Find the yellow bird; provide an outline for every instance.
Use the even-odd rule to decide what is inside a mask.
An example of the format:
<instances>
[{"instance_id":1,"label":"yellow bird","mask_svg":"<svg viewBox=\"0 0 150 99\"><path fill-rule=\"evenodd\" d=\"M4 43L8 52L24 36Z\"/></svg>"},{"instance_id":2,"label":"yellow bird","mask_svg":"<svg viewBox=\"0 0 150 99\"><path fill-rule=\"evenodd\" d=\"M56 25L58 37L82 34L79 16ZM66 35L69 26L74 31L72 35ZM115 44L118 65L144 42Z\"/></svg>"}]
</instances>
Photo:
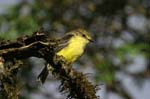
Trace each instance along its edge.
<instances>
[{"instance_id":1,"label":"yellow bird","mask_svg":"<svg viewBox=\"0 0 150 99\"><path fill-rule=\"evenodd\" d=\"M84 51L86 46L88 43L93 41L91 36L86 30L79 28L81 29L77 29L72 31L68 33L63 37L59 39L58 39L55 41L53 42L58 42L58 46L56 48L56 53L58 56L62 56L67 62L72 64L74 62L82 55ZM45 67L39 75L38 78L42 83L44 83L47 77L49 72L48 69L48 68L52 68L51 67L49 64L46 66Z\"/></svg>"}]
</instances>

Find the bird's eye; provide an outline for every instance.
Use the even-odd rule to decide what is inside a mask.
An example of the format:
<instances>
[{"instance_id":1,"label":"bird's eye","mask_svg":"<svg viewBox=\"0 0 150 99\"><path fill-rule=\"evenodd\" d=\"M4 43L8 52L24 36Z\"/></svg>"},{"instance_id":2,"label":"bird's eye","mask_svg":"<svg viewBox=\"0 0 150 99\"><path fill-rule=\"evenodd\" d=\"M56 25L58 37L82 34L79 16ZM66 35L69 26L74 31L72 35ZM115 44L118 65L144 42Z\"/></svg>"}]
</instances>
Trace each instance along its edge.
<instances>
[{"instance_id":1,"label":"bird's eye","mask_svg":"<svg viewBox=\"0 0 150 99\"><path fill-rule=\"evenodd\" d=\"M81 35L84 37L86 37L86 35L84 34Z\"/></svg>"}]
</instances>

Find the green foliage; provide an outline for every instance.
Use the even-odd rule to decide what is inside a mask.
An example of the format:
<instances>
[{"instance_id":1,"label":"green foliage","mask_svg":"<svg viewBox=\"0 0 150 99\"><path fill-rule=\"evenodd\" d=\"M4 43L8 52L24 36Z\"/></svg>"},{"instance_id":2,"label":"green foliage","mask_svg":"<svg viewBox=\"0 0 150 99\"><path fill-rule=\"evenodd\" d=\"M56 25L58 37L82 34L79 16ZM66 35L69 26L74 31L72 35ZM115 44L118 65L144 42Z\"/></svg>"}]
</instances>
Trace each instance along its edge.
<instances>
[{"instance_id":1,"label":"green foliage","mask_svg":"<svg viewBox=\"0 0 150 99\"><path fill-rule=\"evenodd\" d=\"M101 82L102 81L108 84L108 85L112 84L112 80L113 82L115 72L112 65L111 66L110 62L103 60L105 61L101 61L99 64L98 63L96 67L97 67L99 71L98 72L96 76L95 77L96 81L99 82L100 81Z\"/></svg>"},{"instance_id":2,"label":"green foliage","mask_svg":"<svg viewBox=\"0 0 150 99\"><path fill-rule=\"evenodd\" d=\"M135 57L138 55L136 54L140 54L146 56L150 55L148 54L146 54L148 53L143 50L146 49L150 48L150 45L145 43L140 43L142 44L127 44L123 45L120 47L116 49L117 58L118 56L119 58L122 62L126 59L124 59L126 54L131 55L129 56Z\"/></svg>"}]
</instances>

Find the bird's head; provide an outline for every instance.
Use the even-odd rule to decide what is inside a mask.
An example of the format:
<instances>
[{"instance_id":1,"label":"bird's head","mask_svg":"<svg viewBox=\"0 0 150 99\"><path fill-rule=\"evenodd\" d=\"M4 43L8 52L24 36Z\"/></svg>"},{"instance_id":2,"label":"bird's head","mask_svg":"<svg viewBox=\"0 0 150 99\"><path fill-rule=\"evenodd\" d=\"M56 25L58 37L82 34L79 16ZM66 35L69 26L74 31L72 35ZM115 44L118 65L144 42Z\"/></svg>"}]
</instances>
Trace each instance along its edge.
<instances>
[{"instance_id":1,"label":"bird's head","mask_svg":"<svg viewBox=\"0 0 150 99\"><path fill-rule=\"evenodd\" d=\"M86 40L88 42L93 42L93 40L89 32L88 32L84 29L80 28L75 30L74 30L70 32L73 36L78 37L79 37Z\"/></svg>"}]
</instances>

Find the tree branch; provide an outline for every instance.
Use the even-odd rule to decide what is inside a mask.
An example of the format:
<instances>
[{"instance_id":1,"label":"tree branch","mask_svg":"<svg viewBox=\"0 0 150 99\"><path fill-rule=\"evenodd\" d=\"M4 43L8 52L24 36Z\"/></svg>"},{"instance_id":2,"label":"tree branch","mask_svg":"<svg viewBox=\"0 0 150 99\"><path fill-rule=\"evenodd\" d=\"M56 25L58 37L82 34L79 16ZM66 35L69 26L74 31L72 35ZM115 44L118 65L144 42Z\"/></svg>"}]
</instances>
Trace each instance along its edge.
<instances>
[{"instance_id":1,"label":"tree branch","mask_svg":"<svg viewBox=\"0 0 150 99\"><path fill-rule=\"evenodd\" d=\"M97 99L98 97L96 94L97 87L92 85L87 79L83 73L78 72L73 69L72 70L71 64L68 64L63 57L55 55L55 48L57 45L58 44L54 44L51 40L50 41L44 33L37 32L30 37L28 37L28 36L17 39L17 41L12 43L10 42L5 43L1 43L0 48L0 56L5 60L5 64L10 61L13 62L17 63L18 60L25 59L33 56L36 57L43 58L45 59L47 63L51 65L53 69L52 70L52 74L61 81L60 90L60 92L64 92L68 93L68 94L67 98L72 99L70 98L81 99ZM8 99L18 99L18 95L19 91L16 86L17 86L17 81L13 71L14 71L14 69L11 69L7 67L10 67L12 68L15 67L15 73L17 74L18 70L21 69L21 65L17 65L17 66L13 64L14 65L8 66L4 65L4 69L8 68L9 74L11 75L5 75L6 73L5 71L1 78L0 78L2 85L2 92L6 94L7 97L11 93L7 92L6 93L7 89L16 90L18 91L17 92L11 91L16 95L12 95L15 96ZM11 79L13 79L9 81L16 81L13 83L14 85L11 84L6 90L4 87L8 82L7 78ZM12 77L10 76L13 75Z\"/></svg>"}]
</instances>

